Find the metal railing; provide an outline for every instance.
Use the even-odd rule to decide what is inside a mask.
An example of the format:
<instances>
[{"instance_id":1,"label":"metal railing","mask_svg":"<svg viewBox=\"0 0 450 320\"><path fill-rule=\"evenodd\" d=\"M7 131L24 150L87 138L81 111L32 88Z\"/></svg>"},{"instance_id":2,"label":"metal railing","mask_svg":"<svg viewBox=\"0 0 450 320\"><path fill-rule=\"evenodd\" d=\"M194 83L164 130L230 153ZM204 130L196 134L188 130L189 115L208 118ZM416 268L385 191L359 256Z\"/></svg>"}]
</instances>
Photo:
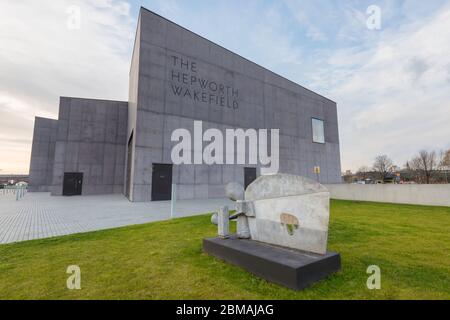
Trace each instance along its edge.
<instances>
[{"instance_id":1,"label":"metal railing","mask_svg":"<svg viewBox=\"0 0 450 320\"><path fill-rule=\"evenodd\" d=\"M3 196L10 195L14 195L17 201L21 200L27 193L27 186L23 186L22 185L18 186L2 186L4 187L0 189L0 195L5 195Z\"/></svg>"}]
</instances>

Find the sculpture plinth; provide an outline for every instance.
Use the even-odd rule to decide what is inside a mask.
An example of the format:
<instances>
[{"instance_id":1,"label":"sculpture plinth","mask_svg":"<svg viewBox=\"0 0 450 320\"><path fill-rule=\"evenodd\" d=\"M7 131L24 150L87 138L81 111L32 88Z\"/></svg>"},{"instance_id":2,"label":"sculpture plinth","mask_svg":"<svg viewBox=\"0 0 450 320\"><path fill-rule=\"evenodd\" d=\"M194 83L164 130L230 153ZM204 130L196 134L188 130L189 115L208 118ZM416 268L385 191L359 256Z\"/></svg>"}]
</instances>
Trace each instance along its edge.
<instances>
[{"instance_id":1,"label":"sculpture plinth","mask_svg":"<svg viewBox=\"0 0 450 320\"><path fill-rule=\"evenodd\" d=\"M229 216L226 208L221 208L219 215L215 215L211 221L218 221L220 238L205 239L203 244L205 252L228 262L242 267L258 276L270 281L298 290L303 288L340 270L341 263L339 254L327 251L330 194L325 187L314 181L303 177L281 174L267 176L263 176L254 181L244 193L243 187L234 183L227 186L226 190L230 199L236 201L236 214ZM224 230L223 226L228 227L228 221L220 221L237 218L237 235L229 237L229 230Z\"/></svg>"},{"instance_id":2,"label":"sculpture plinth","mask_svg":"<svg viewBox=\"0 0 450 320\"><path fill-rule=\"evenodd\" d=\"M287 287L294 290L301 290L324 278L340 270L341 262L339 253L328 252L324 255L304 252L268 244L252 240L240 239L236 237L224 238L217 237L203 240L203 249L208 254L232 264L243 268L253 274L268 281Z\"/></svg>"}]
</instances>

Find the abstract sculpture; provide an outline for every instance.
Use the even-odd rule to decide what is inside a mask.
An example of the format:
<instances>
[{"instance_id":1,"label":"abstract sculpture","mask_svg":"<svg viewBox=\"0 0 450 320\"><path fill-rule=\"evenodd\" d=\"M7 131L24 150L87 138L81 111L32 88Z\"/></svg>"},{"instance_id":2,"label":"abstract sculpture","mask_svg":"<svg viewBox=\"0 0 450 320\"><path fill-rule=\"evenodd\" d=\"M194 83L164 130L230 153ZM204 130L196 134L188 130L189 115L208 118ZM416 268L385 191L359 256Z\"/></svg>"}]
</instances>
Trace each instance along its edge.
<instances>
[{"instance_id":1,"label":"abstract sculpture","mask_svg":"<svg viewBox=\"0 0 450 320\"><path fill-rule=\"evenodd\" d=\"M325 187L314 181L303 177L283 174L262 176L251 184L245 192L245 201L244 197L244 189L239 183L232 183L226 186L226 194L232 200L236 201L236 213L228 218L237 220L237 237L243 239L250 239L300 250L322 254L326 254L327 244L329 213L329 192ZM227 215L222 215L221 219L226 219Z\"/></svg>"},{"instance_id":2,"label":"abstract sculpture","mask_svg":"<svg viewBox=\"0 0 450 320\"><path fill-rule=\"evenodd\" d=\"M277 174L260 177L248 186L246 190L238 183L231 183L226 186L226 193L229 198L236 202L235 214L229 215L227 207L223 207L212 217L212 221L217 223L219 227L219 238L213 239L205 239L204 246L206 251L220 258L244 267L250 271L268 279L296 289L300 289L340 269L340 256L336 253L327 252L330 194L325 187L313 180L298 176L283 174ZM283 277L269 273L270 265L276 270L286 268L280 259L284 254L287 258L286 263L288 268L292 268L294 276L291 281L285 281ZM229 229L229 220L237 220L237 235L230 235ZM258 266L262 259L267 261L267 266ZM298 264L291 265L294 259L298 259ZM248 262L254 258L255 264Z\"/></svg>"}]
</instances>

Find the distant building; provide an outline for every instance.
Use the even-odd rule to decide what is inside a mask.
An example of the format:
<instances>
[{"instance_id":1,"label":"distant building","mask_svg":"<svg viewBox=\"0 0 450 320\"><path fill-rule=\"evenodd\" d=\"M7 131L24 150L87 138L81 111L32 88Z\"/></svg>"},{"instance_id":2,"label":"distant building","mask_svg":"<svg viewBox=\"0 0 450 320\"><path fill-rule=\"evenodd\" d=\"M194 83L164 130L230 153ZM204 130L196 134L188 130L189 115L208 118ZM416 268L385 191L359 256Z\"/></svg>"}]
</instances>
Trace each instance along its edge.
<instances>
[{"instance_id":1,"label":"distant building","mask_svg":"<svg viewBox=\"0 0 450 320\"><path fill-rule=\"evenodd\" d=\"M13 185L17 183L19 181L28 182L29 177L28 175L6 174L2 174L4 175L0 175L0 185Z\"/></svg>"}]
</instances>

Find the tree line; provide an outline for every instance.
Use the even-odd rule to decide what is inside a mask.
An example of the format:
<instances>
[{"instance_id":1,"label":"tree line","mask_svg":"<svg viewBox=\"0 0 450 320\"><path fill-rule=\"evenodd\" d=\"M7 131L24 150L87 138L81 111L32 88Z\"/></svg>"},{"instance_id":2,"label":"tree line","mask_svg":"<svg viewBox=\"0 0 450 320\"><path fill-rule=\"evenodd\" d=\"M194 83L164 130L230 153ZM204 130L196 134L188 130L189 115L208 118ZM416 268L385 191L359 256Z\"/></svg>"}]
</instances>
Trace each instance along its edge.
<instances>
[{"instance_id":1,"label":"tree line","mask_svg":"<svg viewBox=\"0 0 450 320\"><path fill-rule=\"evenodd\" d=\"M354 174L347 172L343 177L346 182L350 183L360 181L365 181L371 183L412 183L427 184L450 183L450 149L446 151L432 151L422 150L410 160L402 167L397 166L387 155L380 155L375 158L372 167L363 166Z\"/></svg>"}]
</instances>

